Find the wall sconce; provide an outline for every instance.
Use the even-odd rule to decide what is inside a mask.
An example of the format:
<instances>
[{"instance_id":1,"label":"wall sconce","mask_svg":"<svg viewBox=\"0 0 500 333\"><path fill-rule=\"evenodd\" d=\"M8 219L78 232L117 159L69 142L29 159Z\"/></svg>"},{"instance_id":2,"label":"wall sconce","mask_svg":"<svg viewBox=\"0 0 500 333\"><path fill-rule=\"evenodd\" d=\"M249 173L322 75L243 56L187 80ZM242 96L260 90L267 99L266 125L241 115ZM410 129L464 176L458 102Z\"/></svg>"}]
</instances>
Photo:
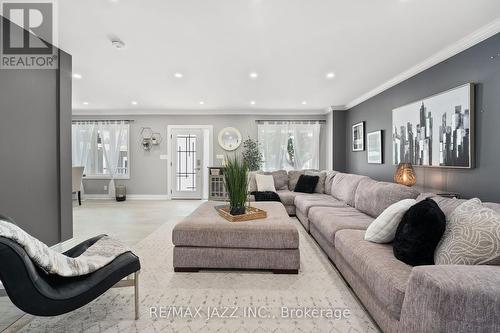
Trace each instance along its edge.
<instances>
[{"instance_id":1,"label":"wall sconce","mask_svg":"<svg viewBox=\"0 0 500 333\"><path fill-rule=\"evenodd\" d=\"M397 168L396 172L394 176L394 180L396 183L410 187L416 184L416 175L412 166L410 163L400 163Z\"/></svg>"}]
</instances>

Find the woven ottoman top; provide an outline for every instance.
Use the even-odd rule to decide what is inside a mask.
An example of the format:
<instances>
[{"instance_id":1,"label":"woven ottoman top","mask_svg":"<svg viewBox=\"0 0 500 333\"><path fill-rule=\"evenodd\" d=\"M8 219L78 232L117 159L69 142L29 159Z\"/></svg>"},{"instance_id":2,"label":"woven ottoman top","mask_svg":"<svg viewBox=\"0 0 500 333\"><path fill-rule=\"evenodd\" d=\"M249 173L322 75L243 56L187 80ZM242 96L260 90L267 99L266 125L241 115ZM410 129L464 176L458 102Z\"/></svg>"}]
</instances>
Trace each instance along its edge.
<instances>
[{"instance_id":1,"label":"woven ottoman top","mask_svg":"<svg viewBox=\"0 0 500 333\"><path fill-rule=\"evenodd\" d=\"M261 249L299 249L299 237L298 232L282 204L277 202L255 202L251 205L266 211L268 218L244 222L230 222L221 217L214 207L224 204L220 202L206 202L199 207L189 216L175 226L172 233L172 240L175 246L186 247L244 248Z\"/></svg>"}]
</instances>

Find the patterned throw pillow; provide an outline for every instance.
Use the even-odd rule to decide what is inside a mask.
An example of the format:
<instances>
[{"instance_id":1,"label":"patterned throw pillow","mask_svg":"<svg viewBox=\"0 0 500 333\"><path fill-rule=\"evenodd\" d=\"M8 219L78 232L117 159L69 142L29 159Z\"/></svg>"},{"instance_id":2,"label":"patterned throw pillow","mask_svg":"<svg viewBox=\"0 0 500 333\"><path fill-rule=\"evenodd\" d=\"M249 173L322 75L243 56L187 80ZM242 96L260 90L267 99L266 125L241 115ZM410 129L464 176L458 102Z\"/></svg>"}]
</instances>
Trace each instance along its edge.
<instances>
[{"instance_id":1,"label":"patterned throw pillow","mask_svg":"<svg viewBox=\"0 0 500 333\"><path fill-rule=\"evenodd\" d=\"M446 230L435 253L435 264L441 264L482 265L500 265L500 215L491 209L483 206L480 200L476 198L465 202L456 208L451 214L447 223Z\"/></svg>"}]
</instances>

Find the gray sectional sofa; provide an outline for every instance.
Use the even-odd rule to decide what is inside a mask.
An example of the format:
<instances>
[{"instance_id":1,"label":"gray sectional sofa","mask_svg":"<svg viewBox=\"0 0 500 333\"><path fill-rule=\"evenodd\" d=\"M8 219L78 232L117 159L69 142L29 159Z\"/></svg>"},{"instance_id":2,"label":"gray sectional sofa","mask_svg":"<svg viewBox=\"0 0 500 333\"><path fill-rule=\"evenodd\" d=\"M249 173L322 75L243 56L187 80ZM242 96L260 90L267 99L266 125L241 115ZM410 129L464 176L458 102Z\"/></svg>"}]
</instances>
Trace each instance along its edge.
<instances>
[{"instance_id":1,"label":"gray sectional sofa","mask_svg":"<svg viewBox=\"0 0 500 333\"><path fill-rule=\"evenodd\" d=\"M305 228L329 257L384 332L500 332L500 266L466 266L452 265L412 267L394 258L392 244L376 244L364 240L365 231L372 221L390 205L401 200L410 198L422 200L430 196L436 201L446 215L450 214L463 200L444 198L429 194L420 194L414 189L397 184L377 181L365 176L328 171L322 171L321 180L324 185L318 184L315 194L293 193L298 178L306 171L272 172L277 191L288 213L296 216ZM500 204L487 203L489 207L500 212ZM254 191L256 185L251 174L250 189Z\"/></svg>"}]
</instances>

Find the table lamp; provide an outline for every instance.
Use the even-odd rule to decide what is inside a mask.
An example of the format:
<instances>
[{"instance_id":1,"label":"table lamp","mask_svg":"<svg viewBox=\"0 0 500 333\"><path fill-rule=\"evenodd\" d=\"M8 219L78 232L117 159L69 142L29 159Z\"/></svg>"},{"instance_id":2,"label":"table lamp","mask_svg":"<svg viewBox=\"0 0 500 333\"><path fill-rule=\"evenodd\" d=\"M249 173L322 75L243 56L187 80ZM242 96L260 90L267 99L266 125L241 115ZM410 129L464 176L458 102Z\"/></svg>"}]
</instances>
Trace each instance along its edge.
<instances>
[{"instance_id":1,"label":"table lamp","mask_svg":"<svg viewBox=\"0 0 500 333\"><path fill-rule=\"evenodd\" d=\"M399 184L411 187L412 186L416 184L416 177L415 172L411 164L409 163L400 163L397 168L396 172L394 176L394 181Z\"/></svg>"}]
</instances>

